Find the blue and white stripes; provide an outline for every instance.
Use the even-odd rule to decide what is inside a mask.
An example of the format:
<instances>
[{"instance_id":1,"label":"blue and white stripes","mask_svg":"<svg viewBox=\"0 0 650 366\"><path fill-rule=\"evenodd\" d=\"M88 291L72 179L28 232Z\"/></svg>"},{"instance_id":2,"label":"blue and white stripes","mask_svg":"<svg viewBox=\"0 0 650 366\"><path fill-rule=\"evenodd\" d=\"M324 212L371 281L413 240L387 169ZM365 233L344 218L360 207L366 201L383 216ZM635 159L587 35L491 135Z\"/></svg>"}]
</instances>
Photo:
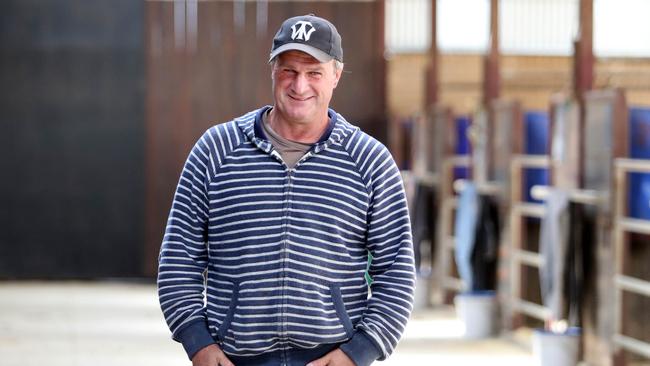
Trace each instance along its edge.
<instances>
[{"instance_id":1,"label":"blue and white stripes","mask_svg":"<svg viewBox=\"0 0 650 366\"><path fill-rule=\"evenodd\" d=\"M266 107L235 120L209 129L194 146L184 167L173 202L160 254L158 283L161 306L174 337L186 346L200 336L195 333L203 329L229 354L243 356L290 348L312 348L322 344L344 342L360 332L373 342L382 359L391 353L402 333L412 308L414 281L413 256L407 206L399 172L386 148L330 110L333 128L328 138L320 142L291 169L287 168L269 142L260 137L260 117ZM373 279L370 298L364 275L369 251L374 257L369 271Z\"/></svg>"}]
</instances>

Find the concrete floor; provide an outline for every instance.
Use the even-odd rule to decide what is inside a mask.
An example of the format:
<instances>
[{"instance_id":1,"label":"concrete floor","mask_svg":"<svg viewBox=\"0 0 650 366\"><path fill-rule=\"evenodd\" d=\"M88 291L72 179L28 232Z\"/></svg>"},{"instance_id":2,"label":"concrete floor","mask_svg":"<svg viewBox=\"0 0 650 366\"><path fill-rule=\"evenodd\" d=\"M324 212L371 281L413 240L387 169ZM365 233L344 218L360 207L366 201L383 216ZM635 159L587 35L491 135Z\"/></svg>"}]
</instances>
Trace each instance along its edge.
<instances>
[{"instance_id":1,"label":"concrete floor","mask_svg":"<svg viewBox=\"0 0 650 366\"><path fill-rule=\"evenodd\" d=\"M38 283L34 282L0 282L0 365L5 366L83 366L151 365L162 366L190 365L180 345L171 340L157 303L155 286L146 284L91 282ZM415 312L396 352L386 361L376 364L387 366L405 365L502 366L534 365L529 349L504 338L468 341L462 339L462 325L455 317L452 308L438 308Z\"/></svg>"}]
</instances>

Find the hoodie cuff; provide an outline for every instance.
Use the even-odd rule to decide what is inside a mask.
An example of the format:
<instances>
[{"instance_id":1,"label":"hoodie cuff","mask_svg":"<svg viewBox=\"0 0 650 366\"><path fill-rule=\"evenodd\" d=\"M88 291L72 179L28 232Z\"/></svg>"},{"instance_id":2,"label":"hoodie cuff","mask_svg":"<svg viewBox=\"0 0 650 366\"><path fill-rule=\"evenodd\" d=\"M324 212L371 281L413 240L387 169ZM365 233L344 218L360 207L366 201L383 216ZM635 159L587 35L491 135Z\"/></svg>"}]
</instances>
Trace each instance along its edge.
<instances>
[{"instance_id":1,"label":"hoodie cuff","mask_svg":"<svg viewBox=\"0 0 650 366\"><path fill-rule=\"evenodd\" d=\"M205 322L196 322L179 331L175 338L182 343L183 347L189 358L191 360L198 351L205 347L216 343L210 334Z\"/></svg>"},{"instance_id":2,"label":"hoodie cuff","mask_svg":"<svg viewBox=\"0 0 650 366\"><path fill-rule=\"evenodd\" d=\"M366 366L370 365L381 356L381 352L370 338L362 331L356 331L352 338L347 342L338 347L355 363L356 366Z\"/></svg>"}]
</instances>

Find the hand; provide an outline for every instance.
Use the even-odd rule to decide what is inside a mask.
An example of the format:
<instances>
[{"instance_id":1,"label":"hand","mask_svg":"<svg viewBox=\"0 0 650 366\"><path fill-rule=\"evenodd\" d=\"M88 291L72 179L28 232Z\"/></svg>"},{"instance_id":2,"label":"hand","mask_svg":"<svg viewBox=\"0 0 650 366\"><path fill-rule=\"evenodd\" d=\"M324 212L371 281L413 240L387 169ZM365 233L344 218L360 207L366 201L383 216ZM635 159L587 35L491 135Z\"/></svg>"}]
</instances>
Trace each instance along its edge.
<instances>
[{"instance_id":1,"label":"hand","mask_svg":"<svg viewBox=\"0 0 650 366\"><path fill-rule=\"evenodd\" d=\"M337 348L319 359L312 361L306 366L355 366L355 364L341 349Z\"/></svg>"},{"instance_id":2,"label":"hand","mask_svg":"<svg viewBox=\"0 0 650 366\"><path fill-rule=\"evenodd\" d=\"M192 359L192 366L235 366L227 357L219 347L217 344L212 344L208 346L203 348L196 353Z\"/></svg>"}]
</instances>

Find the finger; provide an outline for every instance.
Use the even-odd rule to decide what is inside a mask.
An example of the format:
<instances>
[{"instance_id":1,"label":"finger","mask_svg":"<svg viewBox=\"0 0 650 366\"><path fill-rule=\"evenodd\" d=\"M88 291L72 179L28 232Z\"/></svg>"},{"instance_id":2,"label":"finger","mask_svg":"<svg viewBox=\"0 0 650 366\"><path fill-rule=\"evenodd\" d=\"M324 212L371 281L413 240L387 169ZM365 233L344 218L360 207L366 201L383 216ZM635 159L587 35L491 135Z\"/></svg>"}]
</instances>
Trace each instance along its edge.
<instances>
[{"instance_id":1,"label":"finger","mask_svg":"<svg viewBox=\"0 0 650 366\"><path fill-rule=\"evenodd\" d=\"M228 358L224 353L221 353L220 357L218 357L218 365L221 366L235 366Z\"/></svg>"},{"instance_id":2,"label":"finger","mask_svg":"<svg viewBox=\"0 0 650 366\"><path fill-rule=\"evenodd\" d=\"M316 360L312 361L305 366L327 366L329 363L329 354L326 355Z\"/></svg>"},{"instance_id":3,"label":"finger","mask_svg":"<svg viewBox=\"0 0 650 366\"><path fill-rule=\"evenodd\" d=\"M218 361L218 365L221 366L234 366L236 365L231 362L230 361L226 355L222 354L222 356L217 359Z\"/></svg>"}]
</instances>

